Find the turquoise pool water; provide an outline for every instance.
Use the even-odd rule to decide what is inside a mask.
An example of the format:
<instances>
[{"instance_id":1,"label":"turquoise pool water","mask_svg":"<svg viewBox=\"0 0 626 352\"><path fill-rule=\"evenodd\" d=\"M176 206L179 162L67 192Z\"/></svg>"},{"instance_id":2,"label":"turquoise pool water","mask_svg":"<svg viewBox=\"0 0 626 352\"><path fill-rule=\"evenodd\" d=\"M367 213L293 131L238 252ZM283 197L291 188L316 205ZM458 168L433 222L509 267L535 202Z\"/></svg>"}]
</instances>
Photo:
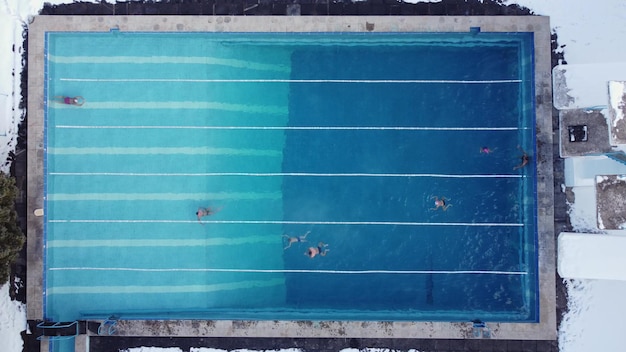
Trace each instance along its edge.
<instances>
[{"instance_id":1,"label":"turquoise pool water","mask_svg":"<svg viewBox=\"0 0 626 352\"><path fill-rule=\"evenodd\" d=\"M147 319L396 320L487 321L529 322L538 320L537 283L532 35L524 33L492 34L350 34L128 33L47 33L45 160L45 319L62 321L118 315L123 319ZM81 96L86 101L80 108L55 101L55 96ZM322 241L327 255L310 258L304 253ZM212 207L217 212L198 221L195 213L199 207ZM307 233L306 241L288 245L284 235L297 236ZM514 170L524 151L531 156L529 165ZM446 199L447 211L435 207L435 197Z\"/></svg>"}]
</instances>

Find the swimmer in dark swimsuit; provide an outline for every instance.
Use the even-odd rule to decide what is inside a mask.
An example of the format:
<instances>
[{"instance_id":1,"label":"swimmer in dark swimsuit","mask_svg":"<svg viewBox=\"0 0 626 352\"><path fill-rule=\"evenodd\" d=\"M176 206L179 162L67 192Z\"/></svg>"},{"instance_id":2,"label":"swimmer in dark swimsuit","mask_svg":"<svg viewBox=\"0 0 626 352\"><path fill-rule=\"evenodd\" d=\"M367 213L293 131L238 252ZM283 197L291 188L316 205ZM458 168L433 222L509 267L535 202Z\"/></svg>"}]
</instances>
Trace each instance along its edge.
<instances>
[{"instance_id":1,"label":"swimmer in dark swimsuit","mask_svg":"<svg viewBox=\"0 0 626 352\"><path fill-rule=\"evenodd\" d=\"M307 242L306 239L306 238L310 232L311 231L309 231L304 234L305 235L294 237L288 236L287 234L283 234L283 238L287 238L288 244L284 249L285 250L289 248L290 248L293 243L302 242Z\"/></svg>"},{"instance_id":2,"label":"swimmer in dark swimsuit","mask_svg":"<svg viewBox=\"0 0 626 352\"><path fill-rule=\"evenodd\" d=\"M64 104L70 105L81 106L84 104L85 100L83 97L79 96L75 97L61 96L55 96L54 100L55 100Z\"/></svg>"},{"instance_id":3,"label":"swimmer in dark swimsuit","mask_svg":"<svg viewBox=\"0 0 626 352\"><path fill-rule=\"evenodd\" d=\"M432 197L431 197L431 199L435 198L434 199L435 208L431 208L430 210L437 210L442 207L443 211L446 211L449 207L453 206L451 205L446 203L447 200L450 200L443 197L440 198L436 196Z\"/></svg>"},{"instance_id":4,"label":"swimmer in dark swimsuit","mask_svg":"<svg viewBox=\"0 0 626 352\"><path fill-rule=\"evenodd\" d=\"M325 256L329 250L329 249L325 248L329 245L324 243L320 241L317 247L309 247L307 251L303 254L309 256L310 258L314 258L317 255Z\"/></svg>"},{"instance_id":5,"label":"swimmer in dark swimsuit","mask_svg":"<svg viewBox=\"0 0 626 352\"><path fill-rule=\"evenodd\" d=\"M209 216L215 214L220 209L214 209L209 207L201 208L203 207L197 209L199 210L195 213L197 216L198 221L203 225L205 225L201 222L201 218L205 216Z\"/></svg>"},{"instance_id":6,"label":"swimmer in dark swimsuit","mask_svg":"<svg viewBox=\"0 0 626 352\"><path fill-rule=\"evenodd\" d=\"M528 164L530 160L530 156L518 145L517 147L522 153L521 159L521 163L513 168L513 170L515 170L521 168L522 168Z\"/></svg>"}]
</instances>

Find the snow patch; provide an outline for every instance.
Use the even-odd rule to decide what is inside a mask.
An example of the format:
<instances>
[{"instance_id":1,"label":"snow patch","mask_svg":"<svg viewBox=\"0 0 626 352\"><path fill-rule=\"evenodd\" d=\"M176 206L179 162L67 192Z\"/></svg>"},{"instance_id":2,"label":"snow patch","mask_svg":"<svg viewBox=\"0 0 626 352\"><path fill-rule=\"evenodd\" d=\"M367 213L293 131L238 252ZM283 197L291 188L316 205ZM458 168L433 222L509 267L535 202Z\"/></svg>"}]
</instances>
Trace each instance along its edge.
<instances>
[{"instance_id":1,"label":"snow patch","mask_svg":"<svg viewBox=\"0 0 626 352\"><path fill-rule=\"evenodd\" d=\"M26 310L25 305L20 302L14 301L11 300L9 294L10 283L5 283L0 288L0 341L2 345L2 350L9 352L18 352L22 351L23 343L20 333L27 329L26 316ZM19 285L19 281L14 284Z\"/></svg>"},{"instance_id":2,"label":"snow patch","mask_svg":"<svg viewBox=\"0 0 626 352\"><path fill-rule=\"evenodd\" d=\"M622 303L626 293L626 282L614 280L566 280L568 291L568 311L565 315L560 326L559 343L561 352L587 352L592 351L615 352L624 351L622 336L623 319L626 314L626 305Z\"/></svg>"},{"instance_id":3,"label":"snow patch","mask_svg":"<svg viewBox=\"0 0 626 352\"><path fill-rule=\"evenodd\" d=\"M612 114L612 122L614 129L620 121L624 119L625 101L626 96L624 95L625 91L626 81L609 81L609 96L610 107Z\"/></svg>"},{"instance_id":4,"label":"snow patch","mask_svg":"<svg viewBox=\"0 0 626 352\"><path fill-rule=\"evenodd\" d=\"M595 187L588 187L585 186L581 187L573 187L572 190L574 194L575 200L573 204L569 204L569 208L568 211L571 225L577 232L592 233L596 233L600 232L597 227L596 212Z\"/></svg>"},{"instance_id":5,"label":"snow patch","mask_svg":"<svg viewBox=\"0 0 626 352\"><path fill-rule=\"evenodd\" d=\"M606 234L566 233L561 233L558 238L559 253L558 260L558 271L561 277L569 279L593 279L616 280L626 280L626 273L623 269L626 265L626 258L623 254L623 248L626 248L626 236Z\"/></svg>"}]
</instances>

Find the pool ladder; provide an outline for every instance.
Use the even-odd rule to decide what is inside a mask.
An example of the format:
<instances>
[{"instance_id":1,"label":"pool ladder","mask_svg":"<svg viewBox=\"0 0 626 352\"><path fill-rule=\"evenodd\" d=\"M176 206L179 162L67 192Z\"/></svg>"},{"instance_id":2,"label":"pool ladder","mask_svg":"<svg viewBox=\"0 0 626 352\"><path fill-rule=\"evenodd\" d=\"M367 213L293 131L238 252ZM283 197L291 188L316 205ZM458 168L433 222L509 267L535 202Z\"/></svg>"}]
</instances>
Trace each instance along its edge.
<instances>
[{"instance_id":1,"label":"pool ladder","mask_svg":"<svg viewBox=\"0 0 626 352\"><path fill-rule=\"evenodd\" d=\"M492 332L490 328L486 325L486 323L479 320L475 320L474 319L472 329L472 334L474 338L484 338L488 339L492 338Z\"/></svg>"},{"instance_id":2,"label":"pool ladder","mask_svg":"<svg viewBox=\"0 0 626 352\"><path fill-rule=\"evenodd\" d=\"M108 336L112 335L116 332L116 328L118 317L114 316L112 316L102 322L98 328L97 333L99 335L103 335Z\"/></svg>"},{"instance_id":3,"label":"pool ladder","mask_svg":"<svg viewBox=\"0 0 626 352\"><path fill-rule=\"evenodd\" d=\"M47 339L50 340L60 340L73 339L74 337L85 333L86 330L84 322L77 321L69 322L58 322L42 321L37 324L38 331L40 332L40 336L36 338L39 340Z\"/></svg>"}]
</instances>

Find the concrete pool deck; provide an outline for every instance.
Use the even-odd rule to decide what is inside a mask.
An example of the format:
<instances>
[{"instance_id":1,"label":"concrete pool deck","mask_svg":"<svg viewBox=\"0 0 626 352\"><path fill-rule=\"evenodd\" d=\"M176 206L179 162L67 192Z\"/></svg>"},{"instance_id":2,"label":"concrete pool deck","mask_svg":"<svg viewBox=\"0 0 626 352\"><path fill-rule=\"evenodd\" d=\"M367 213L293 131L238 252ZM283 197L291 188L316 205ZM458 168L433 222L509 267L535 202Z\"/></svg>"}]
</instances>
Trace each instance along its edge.
<instances>
[{"instance_id":1,"label":"concrete pool deck","mask_svg":"<svg viewBox=\"0 0 626 352\"><path fill-rule=\"evenodd\" d=\"M536 117L538 202L537 206L539 266L540 323L486 323L492 333L491 339L520 340L556 340L554 211L551 64L550 31L549 18L536 16L460 17L435 16L387 17L365 16L286 17L190 16L37 16L29 26L28 125L28 233L27 320L43 320L43 217L34 216L34 211L43 207L43 175L44 59L45 31L90 31L107 32L114 28L123 31L138 31L273 32L468 32L471 27L480 27L482 32L533 32L535 43L535 87ZM119 320L115 336L233 337L386 338L474 339L472 322L453 323L437 322L384 322L330 321L326 322L290 321L169 320L163 321Z\"/></svg>"}]
</instances>

